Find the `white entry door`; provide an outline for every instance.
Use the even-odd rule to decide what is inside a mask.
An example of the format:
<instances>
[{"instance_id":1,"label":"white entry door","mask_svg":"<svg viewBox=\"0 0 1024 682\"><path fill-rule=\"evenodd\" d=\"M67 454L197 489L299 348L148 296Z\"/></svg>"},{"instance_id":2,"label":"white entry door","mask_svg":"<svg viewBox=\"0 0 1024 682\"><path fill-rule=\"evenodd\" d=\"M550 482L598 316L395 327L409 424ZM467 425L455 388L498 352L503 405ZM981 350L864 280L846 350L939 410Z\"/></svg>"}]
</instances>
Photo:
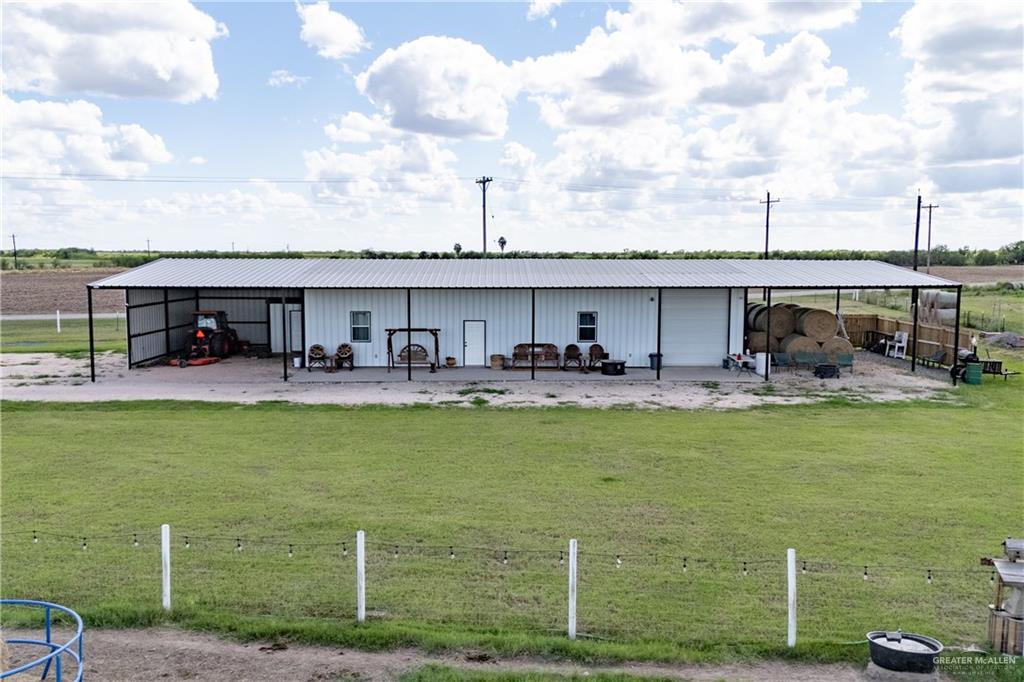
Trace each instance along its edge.
<instances>
[{"instance_id":1,"label":"white entry door","mask_svg":"<svg viewBox=\"0 0 1024 682\"><path fill-rule=\"evenodd\" d=\"M302 317L301 313L302 307L299 303L285 303L288 322L288 348L292 351L302 352ZM282 303L269 303L270 327L270 344L272 353L281 353L285 345L282 332L284 326L282 318Z\"/></svg>"},{"instance_id":2,"label":"white entry door","mask_svg":"<svg viewBox=\"0 0 1024 682\"><path fill-rule=\"evenodd\" d=\"M464 345L463 366L484 366L486 363L486 350L485 346L486 326L485 321L479 320L466 320L464 323Z\"/></svg>"}]
</instances>

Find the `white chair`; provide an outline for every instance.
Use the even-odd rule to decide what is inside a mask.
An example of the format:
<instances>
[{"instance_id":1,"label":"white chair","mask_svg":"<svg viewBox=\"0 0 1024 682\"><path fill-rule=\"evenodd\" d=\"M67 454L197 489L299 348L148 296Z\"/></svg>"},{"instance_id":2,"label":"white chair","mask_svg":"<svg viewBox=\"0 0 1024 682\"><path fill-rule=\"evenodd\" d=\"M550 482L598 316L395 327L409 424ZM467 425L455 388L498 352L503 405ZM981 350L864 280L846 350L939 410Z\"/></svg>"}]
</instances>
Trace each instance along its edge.
<instances>
[{"instance_id":1,"label":"white chair","mask_svg":"<svg viewBox=\"0 0 1024 682\"><path fill-rule=\"evenodd\" d=\"M905 359L906 355L908 340L908 333L904 331L899 331L894 334L894 339L886 341L885 353L887 357L894 358Z\"/></svg>"}]
</instances>

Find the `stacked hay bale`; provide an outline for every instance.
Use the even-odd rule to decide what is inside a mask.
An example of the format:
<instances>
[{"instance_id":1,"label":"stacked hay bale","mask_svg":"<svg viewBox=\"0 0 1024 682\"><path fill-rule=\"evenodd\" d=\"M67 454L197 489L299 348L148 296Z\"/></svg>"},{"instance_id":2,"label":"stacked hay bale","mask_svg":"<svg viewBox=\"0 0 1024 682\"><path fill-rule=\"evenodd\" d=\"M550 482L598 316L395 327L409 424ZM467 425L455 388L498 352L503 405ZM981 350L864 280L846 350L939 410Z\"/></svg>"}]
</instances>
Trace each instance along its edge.
<instances>
[{"instance_id":1,"label":"stacked hay bale","mask_svg":"<svg viewBox=\"0 0 1024 682\"><path fill-rule=\"evenodd\" d=\"M922 324L927 324L951 326L955 325L956 307L956 293L938 290L925 290L919 294L919 319Z\"/></svg>"},{"instance_id":2,"label":"stacked hay bale","mask_svg":"<svg viewBox=\"0 0 1024 682\"><path fill-rule=\"evenodd\" d=\"M847 339L837 336L838 323L835 315L830 311L804 307L789 303L777 304L771 307L770 330L768 318L768 306L758 303L750 303L747 307L747 346L751 353L766 352L783 352L791 355L798 352L816 353L825 352L833 363L838 354L853 353L853 346Z\"/></svg>"}]
</instances>

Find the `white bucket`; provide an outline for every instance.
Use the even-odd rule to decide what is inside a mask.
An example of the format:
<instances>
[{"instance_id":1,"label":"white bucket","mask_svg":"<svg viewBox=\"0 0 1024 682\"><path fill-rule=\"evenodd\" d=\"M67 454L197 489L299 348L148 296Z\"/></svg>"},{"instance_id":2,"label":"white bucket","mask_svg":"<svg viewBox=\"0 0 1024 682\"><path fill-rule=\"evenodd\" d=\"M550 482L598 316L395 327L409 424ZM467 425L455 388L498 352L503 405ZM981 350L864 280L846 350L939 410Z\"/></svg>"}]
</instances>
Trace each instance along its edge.
<instances>
[{"instance_id":1,"label":"white bucket","mask_svg":"<svg viewBox=\"0 0 1024 682\"><path fill-rule=\"evenodd\" d=\"M761 377L765 376L765 371L768 364L768 358L767 353L763 352L755 353L755 373ZM769 369L769 376L770 374L770 367Z\"/></svg>"},{"instance_id":2,"label":"white bucket","mask_svg":"<svg viewBox=\"0 0 1024 682\"><path fill-rule=\"evenodd\" d=\"M299 369L302 365L302 361L301 357L293 357L293 367Z\"/></svg>"}]
</instances>

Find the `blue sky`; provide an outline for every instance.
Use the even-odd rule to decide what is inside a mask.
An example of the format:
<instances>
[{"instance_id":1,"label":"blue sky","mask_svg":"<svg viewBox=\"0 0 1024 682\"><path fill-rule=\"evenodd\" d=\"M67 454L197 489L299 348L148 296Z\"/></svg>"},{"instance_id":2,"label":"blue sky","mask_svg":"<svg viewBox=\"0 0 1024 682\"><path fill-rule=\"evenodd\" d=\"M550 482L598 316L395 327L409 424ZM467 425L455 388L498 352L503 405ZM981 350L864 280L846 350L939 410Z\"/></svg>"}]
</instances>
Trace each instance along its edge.
<instances>
[{"instance_id":1,"label":"blue sky","mask_svg":"<svg viewBox=\"0 0 1024 682\"><path fill-rule=\"evenodd\" d=\"M85 5L59 11L49 5L8 3L4 7L4 223L25 247L68 245L131 249L150 238L156 248L364 248L432 250L479 247L479 174L496 177L488 195L493 239L503 233L513 249L759 249L764 191L782 199L773 215L776 248L909 248L917 189L940 208L935 217L937 243L993 247L1022 238L1021 199L1021 15L1009 6L832 3L759 5L650 3L177 3Z\"/></svg>"}]
</instances>

